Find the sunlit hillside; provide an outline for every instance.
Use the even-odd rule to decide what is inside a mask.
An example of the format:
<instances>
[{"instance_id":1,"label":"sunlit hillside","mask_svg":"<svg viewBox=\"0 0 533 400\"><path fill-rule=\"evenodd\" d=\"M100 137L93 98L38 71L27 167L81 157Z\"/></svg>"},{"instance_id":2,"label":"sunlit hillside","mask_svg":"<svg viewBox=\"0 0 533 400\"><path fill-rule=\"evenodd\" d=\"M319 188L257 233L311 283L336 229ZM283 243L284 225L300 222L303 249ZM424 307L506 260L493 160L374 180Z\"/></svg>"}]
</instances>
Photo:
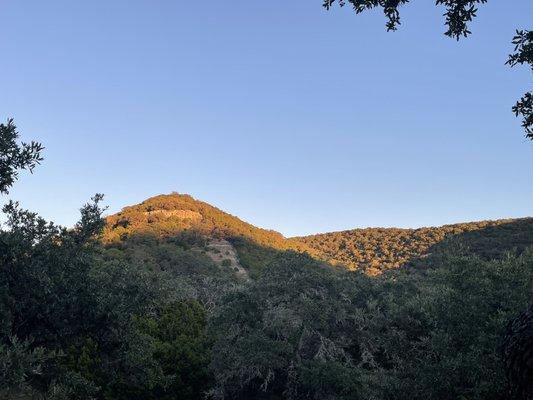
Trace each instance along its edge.
<instances>
[{"instance_id":1,"label":"sunlit hillside","mask_svg":"<svg viewBox=\"0 0 533 400\"><path fill-rule=\"evenodd\" d=\"M190 247L207 247L212 246L214 241L224 240L229 242L236 249L240 263L255 277L279 251L294 250L300 252L315 253L306 244L285 239L282 234L274 231L258 228L212 206L185 194L172 193L167 195L161 195L150 198L137 205L126 207L116 214L108 217L102 240L109 246L115 246L121 243L137 243L156 240L166 241L171 240L181 246Z\"/></svg>"},{"instance_id":2,"label":"sunlit hillside","mask_svg":"<svg viewBox=\"0 0 533 400\"><path fill-rule=\"evenodd\" d=\"M370 274L376 274L386 270L415 264L420 265L420 260L433 253L439 253L452 244L459 245L487 259L501 256L506 252L516 250L520 252L527 246L533 244L533 218L511 219L463 223L436 227L427 227L415 229L383 228L370 228L320 234L302 237L286 238L276 231L259 228L206 203L185 194L172 193L153 197L137 205L126 207L118 213L108 217L103 239L108 244L132 241L138 241L142 238L174 239L189 245L204 245L210 241L220 239L227 240L234 246L243 265L255 275L280 251L291 250L306 253L320 260L349 269L361 269Z\"/></svg>"},{"instance_id":3,"label":"sunlit hillside","mask_svg":"<svg viewBox=\"0 0 533 400\"><path fill-rule=\"evenodd\" d=\"M172 193L168 195L161 195L150 198L137 205L126 207L116 214L108 217L104 237L106 241L114 241L134 235L154 235L162 237L175 235L184 231L195 232L209 236L225 238L239 236L253 238L256 243L278 248L284 246L284 239L282 235L274 231L260 229L214 207L185 194Z\"/></svg>"},{"instance_id":4,"label":"sunlit hillside","mask_svg":"<svg viewBox=\"0 0 533 400\"><path fill-rule=\"evenodd\" d=\"M420 264L420 259L432 254L444 251L447 246L454 245L463 247L485 259L497 258L509 251L516 251L520 253L528 246L533 244L533 218L509 219L491 221L483 221L414 229L382 228L370 228L320 234L291 239L309 246L319 258L336 265L343 265L350 269L364 269L372 274L388 269L396 268L407 265Z\"/></svg>"}]
</instances>

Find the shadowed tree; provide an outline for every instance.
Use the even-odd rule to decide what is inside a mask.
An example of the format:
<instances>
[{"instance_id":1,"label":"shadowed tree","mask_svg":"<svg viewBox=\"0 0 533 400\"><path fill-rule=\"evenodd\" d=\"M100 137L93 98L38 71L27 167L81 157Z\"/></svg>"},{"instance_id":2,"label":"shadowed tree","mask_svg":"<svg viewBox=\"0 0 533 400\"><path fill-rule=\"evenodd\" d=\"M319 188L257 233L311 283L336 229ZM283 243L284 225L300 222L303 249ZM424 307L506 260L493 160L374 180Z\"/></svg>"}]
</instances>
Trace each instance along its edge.
<instances>
[{"instance_id":1,"label":"shadowed tree","mask_svg":"<svg viewBox=\"0 0 533 400\"><path fill-rule=\"evenodd\" d=\"M502 345L502 352L506 373L507 380L509 385L510 393L513 397L522 400L529 400L533 399L533 305L525 311L508 323Z\"/></svg>"},{"instance_id":2,"label":"shadowed tree","mask_svg":"<svg viewBox=\"0 0 533 400\"><path fill-rule=\"evenodd\" d=\"M513 39L513 43L515 46L515 53L509 55L509 59L506 63L512 67L518 64L528 64L533 72L533 31L519 30ZM533 140L533 92L527 92L516 104L512 109L516 116L520 116L523 118L522 125L526 133L526 137Z\"/></svg>"},{"instance_id":3,"label":"shadowed tree","mask_svg":"<svg viewBox=\"0 0 533 400\"><path fill-rule=\"evenodd\" d=\"M142 400L201 399L209 381L208 365L210 344L204 330L206 316L204 307L196 301L180 301L179 289L181 280L158 269L151 272L143 260L126 262L106 257L99 240L105 222L102 216L105 208L101 207L102 195L98 194L82 207L80 220L70 230L46 221L35 213L20 208L17 202L9 201L1 209L3 222L0 226L0 399L87 400ZM31 170L42 160L40 143L21 144L13 121L0 125L0 193L6 194L16 181L20 170ZM169 259L175 269L181 268L180 258Z\"/></svg>"},{"instance_id":4,"label":"shadowed tree","mask_svg":"<svg viewBox=\"0 0 533 400\"><path fill-rule=\"evenodd\" d=\"M29 143L17 143L19 135L12 119L8 119L7 124L0 124L0 193L8 194L10 188L16 180L20 170L28 170L32 172L35 166L39 164L43 159L41 153L44 148L40 143L32 141Z\"/></svg>"}]
</instances>

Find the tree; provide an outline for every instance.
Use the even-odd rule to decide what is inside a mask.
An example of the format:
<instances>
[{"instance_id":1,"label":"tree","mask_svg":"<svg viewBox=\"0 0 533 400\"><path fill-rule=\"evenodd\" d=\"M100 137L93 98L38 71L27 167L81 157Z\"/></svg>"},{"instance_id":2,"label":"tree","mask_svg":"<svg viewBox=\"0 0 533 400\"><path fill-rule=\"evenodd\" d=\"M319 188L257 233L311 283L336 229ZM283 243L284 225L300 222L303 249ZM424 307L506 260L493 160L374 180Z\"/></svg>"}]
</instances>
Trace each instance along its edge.
<instances>
[{"instance_id":1,"label":"tree","mask_svg":"<svg viewBox=\"0 0 533 400\"><path fill-rule=\"evenodd\" d=\"M515 46L515 53L509 55L509 59L506 63L512 67L518 64L529 64L533 72L533 31L519 30L513 39L513 43ZM512 109L516 116L522 116L523 120L522 125L526 133L526 137L533 140L533 92L527 92L516 104Z\"/></svg>"},{"instance_id":2,"label":"tree","mask_svg":"<svg viewBox=\"0 0 533 400\"><path fill-rule=\"evenodd\" d=\"M162 253L154 270L150 270L141 256L134 262L110 256L99 240L104 227L102 195L98 194L81 208L81 218L71 230L46 221L35 213L20 208L17 202L10 201L2 209L6 223L0 226L0 399L36 398L50 400L105 400L201 399L209 381L208 369L210 342L205 333L206 309L197 301L181 301L180 276L177 272L191 267L179 255L162 262L168 252L156 242L152 251ZM6 193L16 180L20 169L32 170L42 159L40 153L43 148L39 143L19 144L16 128L11 119L0 127L0 193Z\"/></svg>"},{"instance_id":3,"label":"tree","mask_svg":"<svg viewBox=\"0 0 533 400\"><path fill-rule=\"evenodd\" d=\"M35 167L43 160L41 153L44 148L40 143L33 141L29 143L24 143L18 144L17 140L19 136L15 125L12 119L8 119L7 124L0 124L0 193L7 194L10 188L18 177L19 170L29 170L31 173Z\"/></svg>"},{"instance_id":4,"label":"tree","mask_svg":"<svg viewBox=\"0 0 533 400\"><path fill-rule=\"evenodd\" d=\"M531 400L533 396L533 303L529 308L516 317L508 323L502 343L501 349L510 393L514 398L522 400Z\"/></svg>"},{"instance_id":5,"label":"tree","mask_svg":"<svg viewBox=\"0 0 533 400\"><path fill-rule=\"evenodd\" d=\"M436 0L436 5L444 6L446 10L444 14L446 28L445 35L458 40L471 34L469 24L476 16L478 5L487 3L487 0ZM347 4L351 4L354 10L358 14L370 9L381 8L387 19L386 25L387 31L395 31L401 23L399 8L407 4L410 0L337 0L337 2L341 7ZM515 46L515 53L511 54L506 64L512 67L518 64L529 64L533 72L533 31L523 30L518 30L512 42ZM528 138L533 140L533 92L526 92L522 98L511 108L514 114L522 117L522 125ZM334 4L336 0L323 0L323 5L327 10Z\"/></svg>"},{"instance_id":6,"label":"tree","mask_svg":"<svg viewBox=\"0 0 533 400\"><path fill-rule=\"evenodd\" d=\"M359 274L334 269L305 255L288 252L277 256L257 280L229 294L210 322L212 332L216 339L211 366L216 381L211 396L215 399L284 399L288 400L321 399L358 400L362 371L358 368L365 346L359 341L362 311L371 289L369 278Z\"/></svg>"},{"instance_id":7,"label":"tree","mask_svg":"<svg viewBox=\"0 0 533 400\"><path fill-rule=\"evenodd\" d=\"M500 400L506 398L505 372L498 348L508 320L530 304L533 287L533 251L528 250L519 256L509 254L504 259L485 261L458 248L452 249L439 260L439 264L427 270L423 275L395 272L383 281L382 296L378 302L377 312L369 312L368 320L372 322L367 330L375 333L369 336L375 365L372 369L372 384L368 389L375 395L364 397L401 400L434 400L445 399ZM513 373L519 371L524 375L514 378L523 379L522 386L527 382L527 346L532 343L526 339L519 342L521 330L516 328L506 349L511 356L506 361L522 363Z\"/></svg>"}]
</instances>

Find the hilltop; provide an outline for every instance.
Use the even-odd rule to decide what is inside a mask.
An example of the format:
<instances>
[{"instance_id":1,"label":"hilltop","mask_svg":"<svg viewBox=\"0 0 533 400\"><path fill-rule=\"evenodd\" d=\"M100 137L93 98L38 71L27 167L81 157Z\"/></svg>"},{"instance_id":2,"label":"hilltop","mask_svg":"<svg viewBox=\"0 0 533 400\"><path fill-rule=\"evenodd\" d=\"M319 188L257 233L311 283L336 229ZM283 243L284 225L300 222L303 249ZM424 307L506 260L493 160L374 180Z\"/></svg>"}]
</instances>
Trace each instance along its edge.
<instances>
[{"instance_id":1,"label":"hilltop","mask_svg":"<svg viewBox=\"0 0 533 400\"><path fill-rule=\"evenodd\" d=\"M167 195L159 195L148 199L139 204L123 208L119 213L107 217L107 223L103 235L103 241L110 247L121 245L136 246L157 240L168 243L169 241L182 248L202 251L213 260L219 263L228 263L237 268L243 267L255 277L279 252L290 250L301 252L314 253L306 244L288 240L278 232L256 227L207 203L195 199L187 194L172 193ZM219 257L221 245L228 257ZM230 257L234 253L237 257Z\"/></svg>"},{"instance_id":2,"label":"hilltop","mask_svg":"<svg viewBox=\"0 0 533 400\"><path fill-rule=\"evenodd\" d=\"M133 235L154 235L160 237L167 237L185 233L196 233L217 238L252 238L257 244L279 248L284 246L285 238L277 232L256 227L207 203L194 199L191 195L173 193L166 195L159 195L148 199L139 204L123 208L119 213L107 217L107 227L104 233L104 239L108 242L124 239Z\"/></svg>"}]
</instances>

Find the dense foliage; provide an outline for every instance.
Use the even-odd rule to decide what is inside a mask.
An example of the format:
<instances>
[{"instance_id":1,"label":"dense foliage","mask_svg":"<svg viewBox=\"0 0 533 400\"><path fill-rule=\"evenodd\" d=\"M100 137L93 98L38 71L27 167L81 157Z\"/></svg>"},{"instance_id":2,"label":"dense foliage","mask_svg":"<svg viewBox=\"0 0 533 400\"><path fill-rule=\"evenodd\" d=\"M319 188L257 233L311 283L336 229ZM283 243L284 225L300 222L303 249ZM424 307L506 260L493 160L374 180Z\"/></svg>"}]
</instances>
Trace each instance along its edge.
<instances>
[{"instance_id":1,"label":"dense foliage","mask_svg":"<svg viewBox=\"0 0 533 400\"><path fill-rule=\"evenodd\" d=\"M160 249L157 269L141 256L133 262L127 250L103 249L98 238L104 226L100 204L103 196L97 195L82 208L80 221L70 230L45 221L34 213L22 210L16 202L8 202L2 209L5 221L0 230L0 398L5 399L168 399L196 399L201 397L209 378L210 340L205 334L207 311L201 303L202 296L188 290L191 285L180 280L180 275L187 268L177 248L178 267L166 270L162 257L168 256L165 247ZM9 122L0 133L0 142L8 144L8 151L3 156L7 166L1 171L4 193L21 169L30 168L41 158L38 153L42 147L38 144L28 146L17 143L18 133Z\"/></svg>"},{"instance_id":2,"label":"dense foliage","mask_svg":"<svg viewBox=\"0 0 533 400\"><path fill-rule=\"evenodd\" d=\"M439 268L429 270L423 275L398 271L375 278L329 268L301 255L288 255L275 261L264 275L250 286L230 295L211 322L216 340L213 362L216 384L212 392L215 398L322 399L506 399L504 374L498 354L501 333L509 318L529 304L533 290L533 252L494 261L483 261L478 257L455 251L447 254Z\"/></svg>"},{"instance_id":3,"label":"dense foliage","mask_svg":"<svg viewBox=\"0 0 533 400\"><path fill-rule=\"evenodd\" d=\"M197 333L205 325L205 311L199 303L180 297L179 285L172 275L151 271L140 263L124 263L117 260L104 262L98 243L94 242L94 236L102 225L99 208L96 203L83 207L81 222L71 231L45 222L34 214L21 210L13 203L4 208L8 216L7 230L0 233L1 267L0 280L3 354L8 358L4 367L11 383L5 390L18 393L26 391L43 394L52 399L90 398L131 399L163 398L168 391L198 394L198 378L206 368L207 346ZM184 353L159 356L162 347L178 340ZM198 367L192 376L188 370L189 364ZM165 335L166 326L172 326L172 335ZM174 357L173 368L168 368L169 357Z\"/></svg>"},{"instance_id":4,"label":"dense foliage","mask_svg":"<svg viewBox=\"0 0 533 400\"><path fill-rule=\"evenodd\" d=\"M291 250L308 254L317 259L352 269L362 269L371 274L378 274L385 270L413 264L431 253L441 251L443 241L457 240L472 248L477 254L488 259L502 256L507 251L516 250L521 251L533 242L533 219L487 221L414 229L380 228L359 229L286 239L278 232L258 228L203 202L196 200L190 196L175 193L151 198L138 205L127 207L120 212L107 218L107 224L103 238L108 247L128 249L129 254L138 253L133 259L143 258L162 242L167 242L166 249L205 250L212 238L223 238L229 240L238 252L240 261L253 277L258 277L265 268L280 252ZM188 251L189 257L197 257L198 252ZM158 265L158 260L151 260L152 265ZM200 266L204 261L195 260Z\"/></svg>"},{"instance_id":5,"label":"dense foliage","mask_svg":"<svg viewBox=\"0 0 533 400\"><path fill-rule=\"evenodd\" d=\"M151 235L130 236L127 240L106 245L101 254L104 260L129 265L141 270L147 270L158 276L164 276L167 281L173 285L172 293L180 298L193 299L201 304L206 310L211 310L226 291L230 290L238 282L232 269L228 266L218 265L206 256L204 248L192 247L198 244L196 238L192 245L189 239L179 235L173 238L157 238Z\"/></svg>"},{"instance_id":6,"label":"dense foliage","mask_svg":"<svg viewBox=\"0 0 533 400\"><path fill-rule=\"evenodd\" d=\"M202 239L201 235L212 237L250 237L258 244L278 248L283 248L284 244L283 236L277 232L258 228L218 209L208 204L194 199L188 195L173 193L172 194L153 197L138 205L124 208L121 212L108 218L108 226L104 233L104 239L109 242L115 241L139 234L151 235L158 237L175 236L177 232L186 232L192 242Z\"/></svg>"},{"instance_id":7,"label":"dense foliage","mask_svg":"<svg viewBox=\"0 0 533 400\"><path fill-rule=\"evenodd\" d=\"M31 172L42 160L41 152L42 154L43 147L40 143L33 141L29 143L24 143L18 144L17 141L19 135L12 119L8 119L7 124L0 124L0 193L7 194L10 188L17 179L19 170L28 170Z\"/></svg>"},{"instance_id":8,"label":"dense foliage","mask_svg":"<svg viewBox=\"0 0 533 400\"><path fill-rule=\"evenodd\" d=\"M510 393L511 397L526 399L530 398L533 393L533 303L529 308L509 322L506 328L501 347L501 352L503 360Z\"/></svg>"},{"instance_id":9,"label":"dense foliage","mask_svg":"<svg viewBox=\"0 0 533 400\"><path fill-rule=\"evenodd\" d=\"M328 262L345 266L351 269L363 269L373 275L388 269L415 265L426 266L429 261L424 259L429 255L435 256L443 251L453 242L458 242L470 248L472 252L485 259L500 258L507 252L515 250L520 252L533 243L533 218L513 220L486 221L415 229L381 228L359 229L314 235L295 239L304 243L315 251L315 255Z\"/></svg>"},{"instance_id":10,"label":"dense foliage","mask_svg":"<svg viewBox=\"0 0 533 400\"><path fill-rule=\"evenodd\" d=\"M80 221L71 229L59 227L9 201L3 209L5 223L0 230L0 399L94 400L249 399L287 400L330 399L422 399L507 399L506 375L523 393L528 387L520 373L505 373L501 355L503 333L510 319L532 305L533 281L532 220L499 221L416 230L360 230L288 240L274 232L258 229L186 195L158 196L106 220L102 219L101 194L81 209ZM520 349L531 344L523 334L530 325L512 323L503 359L519 372ZM246 280L238 277L230 258L211 257L213 240L231 240L251 274ZM363 251L363 263L376 258L376 277L363 268L352 270L321 261L317 257L359 263L354 250ZM13 155L24 151L12 129L4 130ZM13 161L4 172L15 179L19 170L30 166ZM404 268L388 269L404 262Z\"/></svg>"},{"instance_id":11,"label":"dense foliage","mask_svg":"<svg viewBox=\"0 0 533 400\"><path fill-rule=\"evenodd\" d=\"M130 242L138 242L139 237L146 241L150 237L157 239L171 238L173 242L178 242L190 248L205 249L211 239L221 238L229 240L236 248L242 265L249 270L251 275L257 277L263 269L278 252L291 249L303 252L314 252L303 243L296 241L288 241L278 232L258 228L218 209L206 203L197 200L188 195L173 193L172 194L155 196L135 206L126 207L118 213L107 218L107 226L103 235L104 242L110 246Z\"/></svg>"}]
</instances>

